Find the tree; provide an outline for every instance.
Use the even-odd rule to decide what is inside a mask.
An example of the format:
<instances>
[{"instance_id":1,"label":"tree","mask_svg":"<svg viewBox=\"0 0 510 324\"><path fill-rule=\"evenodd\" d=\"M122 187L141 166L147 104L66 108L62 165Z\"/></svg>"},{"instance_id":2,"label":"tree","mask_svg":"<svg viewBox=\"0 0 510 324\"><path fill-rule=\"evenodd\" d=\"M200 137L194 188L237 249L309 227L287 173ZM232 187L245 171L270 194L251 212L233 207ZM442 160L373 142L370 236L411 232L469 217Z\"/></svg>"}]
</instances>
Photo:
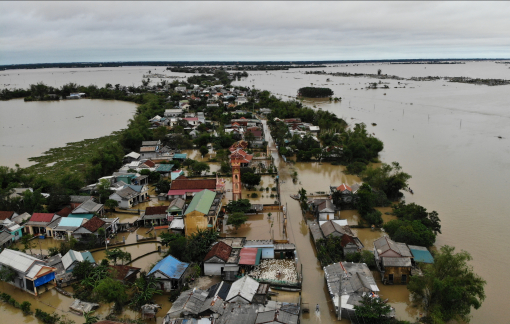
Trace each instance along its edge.
<instances>
[{"instance_id":1,"label":"tree","mask_svg":"<svg viewBox=\"0 0 510 324\"><path fill-rule=\"evenodd\" d=\"M118 248L114 248L116 249L106 250L105 254L108 260L113 261L114 265L116 265L118 259L124 261L128 260L129 262L131 259L131 254L128 252L123 251Z\"/></svg>"},{"instance_id":2,"label":"tree","mask_svg":"<svg viewBox=\"0 0 510 324\"><path fill-rule=\"evenodd\" d=\"M22 236L20 240L24 247L24 250L30 250L30 253L33 254L31 249L36 247L36 243L31 240L35 237L31 234L27 233Z\"/></svg>"},{"instance_id":3,"label":"tree","mask_svg":"<svg viewBox=\"0 0 510 324\"><path fill-rule=\"evenodd\" d=\"M90 261L86 260L83 261L78 263L73 269L72 273L75 278L80 281L87 277L93 271L94 267Z\"/></svg>"},{"instance_id":4,"label":"tree","mask_svg":"<svg viewBox=\"0 0 510 324\"><path fill-rule=\"evenodd\" d=\"M261 179L261 175L259 174L255 174L251 172L245 172L241 174L241 182L247 186L250 187L252 187L260 184Z\"/></svg>"},{"instance_id":5,"label":"tree","mask_svg":"<svg viewBox=\"0 0 510 324\"><path fill-rule=\"evenodd\" d=\"M250 144L255 140L255 136L251 131L247 131L244 136L244 139Z\"/></svg>"},{"instance_id":6,"label":"tree","mask_svg":"<svg viewBox=\"0 0 510 324\"><path fill-rule=\"evenodd\" d=\"M394 200L400 198L402 195L399 190L409 187L407 182L411 177L410 175L402 171L402 167L396 162L392 162L391 165L383 163L380 168L375 168L369 167L362 172L361 177L365 182L371 185L375 189L384 191L388 198Z\"/></svg>"},{"instance_id":7,"label":"tree","mask_svg":"<svg viewBox=\"0 0 510 324\"><path fill-rule=\"evenodd\" d=\"M236 212L234 213L229 215L227 223L227 225L231 225L234 226L236 233L241 226L242 225L248 220L248 216L241 212Z\"/></svg>"},{"instance_id":8,"label":"tree","mask_svg":"<svg viewBox=\"0 0 510 324\"><path fill-rule=\"evenodd\" d=\"M208 155L207 154L209 151L207 147L205 146L201 146L199 149L200 152L202 156Z\"/></svg>"},{"instance_id":9,"label":"tree","mask_svg":"<svg viewBox=\"0 0 510 324\"><path fill-rule=\"evenodd\" d=\"M2 266L1 268L0 266L0 280L7 282L14 282L15 278L17 277L17 273L11 268L6 266Z\"/></svg>"},{"instance_id":10,"label":"tree","mask_svg":"<svg viewBox=\"0 0 510 324\"><path fill-rule=\"evenodd\" d=\"M412 295L413 299L417 304L421 304L427 312L426 316L429 323L445 323L451 320L469 322L471 308L478 309L480 308L485 298L484 286L486 285L486 281L473 272L473 268L466 262L473 260L471 256L466 250L454 254L455 248L450 246L445 245L434 256L434 263L427 265L423 268L423 276L412 276L408 288Z\"/></svg>"},{"instance_id":11,"label":"tree","mask_svg":"<svg viewBox=\"0 0 510 324\"><path fill-rule=\"evenodd\" d=\"M391 312L391 306L383 301L380 297L372 297L368 294L364 294L361 300L359 305L354 306L355 312L356 317L362 317L365 322L374 323L380 323L385 322L389 319L385 316Z\"/></svg>"},{"instance_id":12,"label":"tree","mask_svg":"<svg viewBox=\"0 0 510 324\"><path fill-rule=\"evenodd\" d=\"M110 303L115 302L117 309L121 307L128 301L128 296L126 292L126 286L121 282L113 279L109 277L101 280L98 284L93 290L93 293L97 296L99 300L106 303Z\"/></svg>"},{"instance_id":13,"label":"tree","mask_svg":"<svg viewBox=\"0 0 510 324\"><path fill-rule=\"evenodd\" d=\"M156 192L161 193L165 193L169 191L170 190L171 182L163 178L159 180L155 185Z\"/></svg>"},{"instance_id":14,"label":"tree","mask_svg":"<svg viewBox=\"0 0 510 324\"><path fill-rule=\"evenodd\" d=\"M247 199L239 199L236 201L230 201L225 207L226 211L229 213L237 213L235 212L247 213L250 209L251 211L251 204L249 200Z\"/></svg>"},{"instance_id":15,"label":"tree","mask_svg":"<svg viewBox=\"0 0 510 324\"><path fill-rule=\"evenodd\" d=\"M210 171L210 166L205 162L192 161L194 162L192 164L188 166L188 168L192 173L200 175L201 173L205 171L206 173Z\"/></svg>"},{"instance_id":16,"label":"tree","mask_svg":"<svg viewBox=\"0 0 510 324\"><path fill-rule=\"evenodd\" d=\"M404 202L400 202L399 204L393 206L393 211L394 215L403 220L407 220L411 221L418 220L423 223L426 227L430 228L435 234L441 233L441 229L440 220L436 211L431 212L427 214L427 210L423 207L414 203L408 204Z\"/></svg>"},{"instance_id":17,"label":"tree","mask_svg":"<svg viewBox=\"0 0 510 324\"><path fill-rule=\"evenodd\" d=\"M107 199L104 204L105 207L111 210L113 210L117 207L119 206L118 201L111 199Z\"/></svg>"},{"instance_id":18,"label":"tree","mask_svg":"<svg viewBox=\"0 0 510 324\"><path fill-rule=\"evenodd\" d=\"M99 203L103 203L102 202L107 200L111 193L110 186L110 182L106 179L101 179L97 185L96 189L97 189L99 196Z\"/></svg>"},{"instance_id":19,"label":"tree","mask_svg":"<svg viewBox=\"0 0 510 324\"><path fill-rule=\"evenodd\" d=\"M162 291L157 289L159 285L158 284L157 279L153 276L147 276L146 272L142 271L139 278L136 279L133 288L133 295L130 305L137 308L145 304L149 303L152 299L154 295L161 295Z\"/></svg>"},{"instance_id":20,"label":"tree","mask_svg":"<svg viewBox=\"0 0 510 324\"><path fill-rule=\"evenodd\" d=\"M335 93L330 89L328 88L310 87L303 87L298 90L298 95L305 97L318 98L322 98L331 96Z\"/></svg>"},{"instance_id":21,"label":"tree","mask_svg":"<svg viewBox=\"0 0 510 324\"><path fill-rule=\"evenodd\" d=\"M382 70L380 69L378 69L377 74L380 75L381 75Z\"/></svg>"}]
</instances>

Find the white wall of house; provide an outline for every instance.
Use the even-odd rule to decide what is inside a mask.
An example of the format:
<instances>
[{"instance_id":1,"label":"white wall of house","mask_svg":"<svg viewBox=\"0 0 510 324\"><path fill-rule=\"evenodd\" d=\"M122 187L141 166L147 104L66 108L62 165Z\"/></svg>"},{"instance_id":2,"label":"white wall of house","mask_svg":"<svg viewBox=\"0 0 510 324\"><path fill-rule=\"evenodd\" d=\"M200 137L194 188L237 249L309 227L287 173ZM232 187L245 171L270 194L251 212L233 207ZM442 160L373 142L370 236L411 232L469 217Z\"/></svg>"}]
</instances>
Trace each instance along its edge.
<instances>
[{"instance_id":1,"label":"white wall of house","mask_svg":"<svg viewBox=\"0 0 510 324\"><path fill-rule=\"evenodd\" d=\"M208 276L209 275L221 275L221 272L222 268L226 265L223 263L204 263L204 274Z\"/></svg>"},{"instance_id":2,"label":"white wall of house","mask_svg":"<svg viewBox=\"0 0 510 324\"><path fill-rule=\"evenodd\" d=\"M124 199L117 194L115 193L111 195L110 195L109 199L112 199L117 201L119 205L119 208L127 209L132 207L132 205L129 200ZM135 199L134 197L133 199Z\"/></svg>"}]
</instances>

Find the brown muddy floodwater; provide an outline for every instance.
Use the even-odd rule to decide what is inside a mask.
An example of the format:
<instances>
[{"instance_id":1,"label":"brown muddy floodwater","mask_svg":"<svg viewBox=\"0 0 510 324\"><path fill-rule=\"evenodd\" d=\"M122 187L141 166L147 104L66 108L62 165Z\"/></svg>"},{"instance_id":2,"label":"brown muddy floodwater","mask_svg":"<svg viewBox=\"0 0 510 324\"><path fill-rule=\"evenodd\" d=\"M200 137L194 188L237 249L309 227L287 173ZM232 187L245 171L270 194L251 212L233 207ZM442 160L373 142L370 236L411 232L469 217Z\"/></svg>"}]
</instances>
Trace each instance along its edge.
<instances>
[{"instance_id":1,"label":"brown muddy floodwater","mask_svg":"<svg viewBox=\"0 0 510 324\"><path fill-rule=\"evenodd\" d=\"M442 233L437 240L437 247L447 244L472 253L474 271L488 281L485 291L488 296L480 309L472 312L472 323L508 323L510 313L505 296L510 289L510 258L505 257L510 247L507 231L510 226L510 206L505 203L510 176L510 112L507 107L510 100L510 86L496 86L492 87L448 82L443 80L425 82L401 80L381 80L389 89L365 90L366 85L379 79L304 74L308 69L293 69L286 71L255 72L234 84L268 90L284 100L293 99L300 87L313 85L330 87L342 100L336 103L328 100L304 100L305 105L333 112L351 124L365 122L368 130L385 143L380 159L386 163L398 161L405 171L414 177L409 181L415 195L404 194L407 202L416 202L431 211L436 209L442 221ZM310 304L320 303L321 315L307 314L303 315L303 323L330 323L335 321L322 270L316 259L314 248L297 202L288 196L303 187L309 192L328 190L329 185L344 182L351 184L360 180L344 174L341 167L315 163L300 163L287 167L277 160L280 166L282 185L282 203L287 205L289 215L288 234L290 240L296 244L304 272L303 301ZM72 81L81 84L141 84L142 74L149 70L163 72L163 67L124 67L118 68L13 70L0 72L0 87L25 87L40 80L57 87ZM385 73L404 77L421 76L460 76L510 79L510 71L505 65L487 61L462 64L436 65L347 64L317 69L329 72L376 73L379 68ZM417 315L416 310L410 306L406 287L397 285L389 286L379 285L382 296L389 299L399 318L413 320ZM253 238L270 238L270 225L266 216L254 215L252 225L253 229L240 229L238 234ZM33 317L24 317L4 304L0 304L0 309L10 322L34 322ZM366 247L381 233L363 229L356 229ZM340 215L354 225L360 216L354 211L342 211ZM290 177L292 168L298 172L298 181L295 185ZM15 139L7 144L23 146L28 144ZM0 110L2 117L13 110L2 110L5 106L3 101ZM10 285L0 284L0 290L14 290ZM273 225L275 238L282 229ZM386 222L392 216L382 215ZM190 74L178 74L180 78Z\"/></svg>"},{"instance_id":2,"label":"brown muddy floodwater","mask_svg":"<svg viewBox=\"0 0 510 324\"><path fill-rule=\"evenodd\" d=\"M278 97L288 100L296 96L297 89L309 85L330 87L342 100L336 103L328 100L304 100L307 106L330 111L345 120L352 126L356 123L365 122L368 131L383 141L384 149L380 155L381 161L387 163L397 161L412 178L409 182L414 194L404 193L406 202L415 202L431 211L436 210L441 218L442 234L437 237L436 246L450 245L469 252L474 259L470 262L475 272L488 281L485 290L487 296L480 309L472 311L472 323L508 323L510 313L505 296L510 289L510 258L506 257L510 244L507 231L510 226L510 205L505 203L510 179L510 111L507 106L510 101L510 86L489 86L454 83L443 80L433 81L382 80L390 89L364 90L368 82L379 82L379 79L313 75L301 73L313 69L278 71L250 73L249 77L241 81L236 81L235 85L248 86L271 91ZM329 72L374 73L380 68L384 73L406 77L417 76L460 76L510 79L510 70L502 64L491 62L467 62L459 65L427 65L355 64L315 69ZM344 176L324 165L330 178L319 178L306 184L307 191L325 191L330 183L339 183L335 180ZM397 308L397 317L415 318L415 314L405 308L405 314ZM294 194L299 187L287 182L283 186ZM319 167L305 162L298 170ZM324 281L321 275L316 275L316 285ZM301 174L299 181L305 184ZM312 290L318 295L316 288L312 286ZM342 217L349 214L342 211Z\"/></svg>"},{"instance_id":3,"label":"brown muddy floodwater","mask_svg":"<svg viewBox=\"0 0 510 324\"><path fill-rule=\"evenodd\" d=\"M133 103L113 100L82 99L78 100L46 101L25 102L21 98L7 101L0 101L0 165L12 167L17 163L23 168L32 164L27 159L31 157L39 156L48 149L65 146L66 143L101 137L126 127L127 121L132 117L137 105Z\"/></svg>"}]
</instances>

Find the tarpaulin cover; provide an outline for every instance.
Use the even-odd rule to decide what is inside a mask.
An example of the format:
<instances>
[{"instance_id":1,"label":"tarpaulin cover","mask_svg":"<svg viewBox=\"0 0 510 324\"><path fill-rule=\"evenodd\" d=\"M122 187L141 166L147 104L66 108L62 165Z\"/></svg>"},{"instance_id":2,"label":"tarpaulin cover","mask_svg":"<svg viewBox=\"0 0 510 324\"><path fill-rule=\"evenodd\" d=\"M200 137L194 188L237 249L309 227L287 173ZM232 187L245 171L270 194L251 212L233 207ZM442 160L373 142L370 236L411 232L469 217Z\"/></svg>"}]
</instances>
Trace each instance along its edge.
<instances>
[{"instance_id":1,"label":"tarpaulin cover","mask_svg":"<svg viewBox=\"0 0 510 324\"><path fill-rule=\"evenodd\" d=\"M55 279L55 272L52 272L35 280L34 283L35 287L37 287L45 284L49 282L54 279Z\"/></svg>"}]
</instances>

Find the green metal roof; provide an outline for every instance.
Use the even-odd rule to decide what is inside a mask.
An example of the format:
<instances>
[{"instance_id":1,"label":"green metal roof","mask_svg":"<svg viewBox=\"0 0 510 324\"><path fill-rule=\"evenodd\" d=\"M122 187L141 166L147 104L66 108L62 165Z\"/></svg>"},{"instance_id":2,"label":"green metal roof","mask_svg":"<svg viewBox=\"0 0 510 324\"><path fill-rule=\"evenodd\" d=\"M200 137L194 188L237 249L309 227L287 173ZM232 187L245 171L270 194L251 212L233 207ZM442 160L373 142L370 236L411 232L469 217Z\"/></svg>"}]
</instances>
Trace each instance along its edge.
<instances>
[{"instance_id":1,"label":"green metal roof","mask_svg":"<svg viewBox=\"0 0 510 324\"><path fill-rule=\"evenodd\" d=\"M93 214L69 214L67 218L85 218L89 220L95 215Z\"/></svg>"},{"instance_id":2,"label":"green metal roof","mask_svg":"<svg viewBox=\"0 0 510 324\"><path fill-rule=\"evenodd\" d=\"M174 165L172 164L160 164L156 170L154 171L159 172L170 172L172 169Z\"/></svg>"},{"instance_id":3,"label":"green metal roof","mask_svg":"<svg viewBox=\"0 0 510 324\"><path fill-rule=\"evenodd\" d=\"M186 210L185 214L187 214L195 210L200 212L206 215L208 214L211 207L216 196L216 193L207 189L204 189L204 190L197 193L195 195L191 202Z\"/></svg>"}]
</instances>

